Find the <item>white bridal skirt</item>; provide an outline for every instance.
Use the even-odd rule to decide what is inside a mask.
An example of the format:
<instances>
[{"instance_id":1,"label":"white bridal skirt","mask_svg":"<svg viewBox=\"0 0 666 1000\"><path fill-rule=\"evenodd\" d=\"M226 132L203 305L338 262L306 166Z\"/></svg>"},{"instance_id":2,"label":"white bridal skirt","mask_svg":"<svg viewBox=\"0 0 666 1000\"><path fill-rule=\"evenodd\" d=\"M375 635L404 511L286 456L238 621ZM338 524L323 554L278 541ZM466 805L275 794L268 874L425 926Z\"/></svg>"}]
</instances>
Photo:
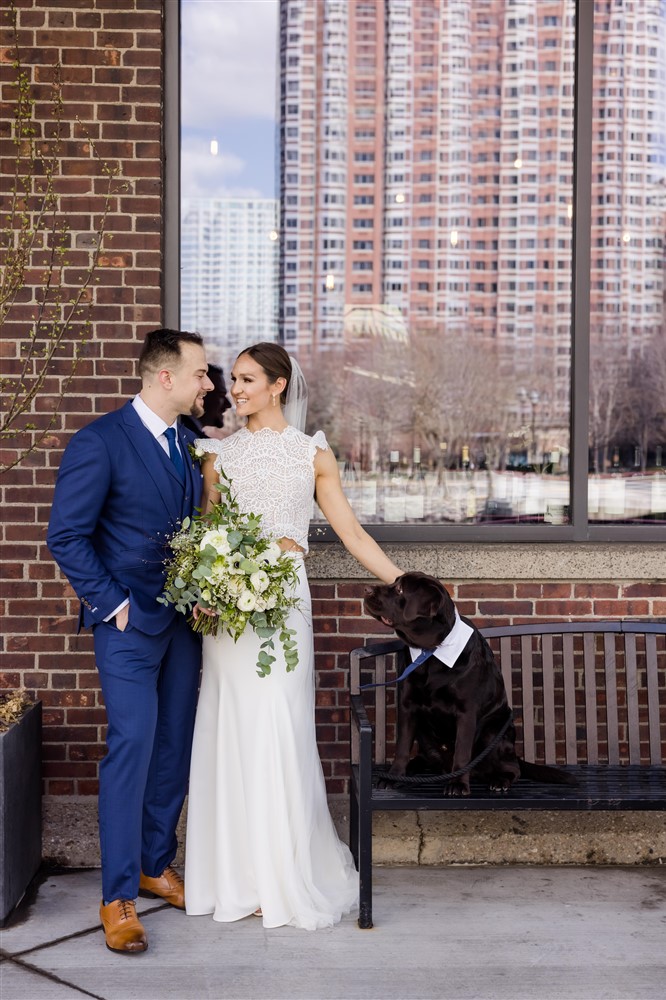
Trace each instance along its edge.
<instances>
[{"instance_id":1,"label":"white bridal skirt","mask_svg":"<svg viewBox=\"0 0 666 1000\"><path fill-rule=\"evenodd\" d=\"M236 921L262 908L264 927L291 925L310 930L334 925L358 903L358 880L349 849L339 840L329 812L314 725L314 661L310 594L303 563L299 555L299 607L290 613L288 626L297 630L299 661L295 670L287 674L279 640L274 638L276 659L267 678L256 675L256 661L261 640L249 628L235 644L229 636L203 639L203 674L196 719L190 777L186 845L185 882L186 911L189 915L212 914L215 921Z\"/></svg>"}]
</instances>

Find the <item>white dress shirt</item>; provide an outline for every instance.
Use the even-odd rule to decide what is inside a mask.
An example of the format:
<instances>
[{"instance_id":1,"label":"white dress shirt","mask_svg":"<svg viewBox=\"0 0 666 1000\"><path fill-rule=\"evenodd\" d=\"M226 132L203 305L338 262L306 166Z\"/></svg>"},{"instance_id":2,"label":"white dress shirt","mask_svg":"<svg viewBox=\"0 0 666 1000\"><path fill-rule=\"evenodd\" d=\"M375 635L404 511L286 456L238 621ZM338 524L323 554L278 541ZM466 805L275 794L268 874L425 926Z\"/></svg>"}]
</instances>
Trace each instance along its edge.
<instances>
[{"instance_id":1,"label":"white dress shirt","mask_svg":"<svg viewBox=\"0 0 666 1000\"><path fill-rule=\"evenodd\" d=\"M142 422L146 428L153 436L163 449L168 456L170 456L169 447L167 439L163 434L169 425L151 409L145 402L139 394L132 401L133 406ZM177 419L170 425L176 432L175 445L182 454L178 438L178 421Z\"/></svg>"}]
</instances>

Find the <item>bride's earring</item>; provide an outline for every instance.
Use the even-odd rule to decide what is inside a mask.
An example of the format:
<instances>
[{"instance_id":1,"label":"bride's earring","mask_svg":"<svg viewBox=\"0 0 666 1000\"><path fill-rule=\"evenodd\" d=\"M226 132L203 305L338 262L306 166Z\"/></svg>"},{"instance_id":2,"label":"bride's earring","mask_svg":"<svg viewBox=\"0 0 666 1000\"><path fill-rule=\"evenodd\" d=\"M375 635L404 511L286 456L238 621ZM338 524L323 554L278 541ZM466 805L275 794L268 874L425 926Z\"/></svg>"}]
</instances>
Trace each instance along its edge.
<instances>
[{"instance_id":1,"label":"bride's earring","mask_svg":"<svg viewBox=\"0 0 666 1000\"><path fill-rule=\"evenodd\" d=\"M274 408L276 405L276 397L274 394L272 397L272 404Z\"/></svg>"}]
</instances>

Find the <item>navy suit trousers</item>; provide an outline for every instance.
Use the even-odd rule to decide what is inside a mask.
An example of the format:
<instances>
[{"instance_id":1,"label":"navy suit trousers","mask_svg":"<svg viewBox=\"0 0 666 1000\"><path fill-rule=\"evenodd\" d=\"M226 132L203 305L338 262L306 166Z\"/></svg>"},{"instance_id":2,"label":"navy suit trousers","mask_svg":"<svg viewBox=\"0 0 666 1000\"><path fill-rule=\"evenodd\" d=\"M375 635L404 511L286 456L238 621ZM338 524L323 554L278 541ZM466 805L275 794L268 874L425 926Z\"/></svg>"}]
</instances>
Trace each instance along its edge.
<instances>
[{"instance_id":1,"label":"navy suit trousers","mask_svg":"<svg viewBox=\"0 0 666 1000\"><path fill-rule=\"evenodd\" d=\"M176 614L167 628L157 635L148 635L129 625L123 633L111 621L94 626L94 648L107 712L107 753L100 766L99 818L104 902L138 896L140 867L146 876L157 877L174 859L177 847L175 830L186 792L201 659L201 643L182 615Z\"/></svg>"}]
</instances>

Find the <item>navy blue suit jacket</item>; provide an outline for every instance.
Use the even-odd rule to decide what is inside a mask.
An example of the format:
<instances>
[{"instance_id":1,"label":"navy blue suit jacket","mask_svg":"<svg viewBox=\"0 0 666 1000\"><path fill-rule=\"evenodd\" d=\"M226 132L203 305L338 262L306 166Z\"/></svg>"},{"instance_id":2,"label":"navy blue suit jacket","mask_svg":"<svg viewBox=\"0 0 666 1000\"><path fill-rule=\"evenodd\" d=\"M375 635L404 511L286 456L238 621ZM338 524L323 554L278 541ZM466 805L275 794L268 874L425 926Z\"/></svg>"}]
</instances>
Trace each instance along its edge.
<instances>
[{"instance_id":1,"label":"navy blue suit jacket","mask_svg":"<svg viewBox=\"0 0 666 1000\"><path fill-rule=\"evenodd\" d=\"M164 584L164 561L169 553L167 541L185 516L190 516L201 503L202 477L198 463L193 462L186 446L195 439L191 432L179 426L179 440L185 466L185 489L172 462L140 419L130 401L115 412L104 415L76 433L65 450L57 480L47 539L49 549L81 600L80 626L87 627L105 620L126 598L130 601L130 623L143 632L154 636L167 627L176 610L158 603Z\"/></svg>"}]
</instances>

